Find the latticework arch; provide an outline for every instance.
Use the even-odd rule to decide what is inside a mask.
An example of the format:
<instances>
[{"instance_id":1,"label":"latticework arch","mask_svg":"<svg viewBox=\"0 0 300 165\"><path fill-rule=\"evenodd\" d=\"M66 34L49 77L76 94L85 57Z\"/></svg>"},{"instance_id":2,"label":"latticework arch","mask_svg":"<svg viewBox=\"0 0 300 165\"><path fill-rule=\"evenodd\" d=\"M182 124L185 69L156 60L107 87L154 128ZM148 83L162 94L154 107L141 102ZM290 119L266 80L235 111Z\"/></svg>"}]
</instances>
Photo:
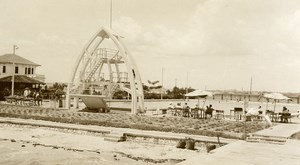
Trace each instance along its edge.
<instances>
[{"instance_id":1,"label":"latticework arch","mask_svg":"<svg viewBox=\"0 0 300 165\"><path fill-rule=\"evenodd\" d=\"M69 81L67 97L67 106L69 106L70 99L74 94L91 95L93 94L105 96L106 99L111 99L115 91L119 90L123 90L129 93L131 97L131 112L135 114L144 110L144 97L142 83L140 75L136 64L129 51L122 40L123 37L119 35L110 29L103 26L87 43L78 58L75 64Z\"/></svg>"}]
</instances>

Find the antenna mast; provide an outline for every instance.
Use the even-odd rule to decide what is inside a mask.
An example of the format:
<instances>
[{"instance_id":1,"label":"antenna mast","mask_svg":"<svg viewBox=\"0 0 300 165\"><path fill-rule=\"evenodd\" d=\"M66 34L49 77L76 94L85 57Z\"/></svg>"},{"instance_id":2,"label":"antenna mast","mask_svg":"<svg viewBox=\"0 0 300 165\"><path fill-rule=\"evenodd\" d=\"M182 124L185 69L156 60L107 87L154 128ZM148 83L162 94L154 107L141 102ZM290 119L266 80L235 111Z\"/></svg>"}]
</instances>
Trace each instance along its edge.
<instances>
[{"instance_id":1,"label":"antenna mast","mask_svg":"<svg viewBox=\"0 0 300 165\"><path fill-rule=\"evenodd\" d=\"M112 29L112 6L113 4L112 0L110 0L111 4L110 2L110 29Z\"/></svg>"},{"instance_id":2,"label":"antenna mast","mask_svg":"<svg viewBox=\"0 0 300 165\"><path fill-rule=\"evenodd\" d=\"M251 95L252 91L252 76L251 79L250 86L250 90L249 94Z\"/></svg>"}]
</instances>

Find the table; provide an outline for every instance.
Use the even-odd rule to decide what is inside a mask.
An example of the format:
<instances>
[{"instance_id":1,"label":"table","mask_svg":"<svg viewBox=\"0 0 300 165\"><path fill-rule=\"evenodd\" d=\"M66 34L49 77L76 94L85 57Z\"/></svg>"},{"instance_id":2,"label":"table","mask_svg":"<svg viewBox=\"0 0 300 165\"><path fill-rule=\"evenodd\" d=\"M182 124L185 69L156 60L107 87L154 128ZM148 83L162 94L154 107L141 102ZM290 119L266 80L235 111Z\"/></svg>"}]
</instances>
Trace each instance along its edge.
<instances>
[{"instance_id":1,"label":"table","mask_svg":"<svg viewBox=\"0 0 300 165\"><path fill-rule=\"evenodd\" d=\"M203 108L195 108L191 110L191 112L194 118L200 118L201 119L205 117L204 110Z\"/></svg>"}]
</instances>

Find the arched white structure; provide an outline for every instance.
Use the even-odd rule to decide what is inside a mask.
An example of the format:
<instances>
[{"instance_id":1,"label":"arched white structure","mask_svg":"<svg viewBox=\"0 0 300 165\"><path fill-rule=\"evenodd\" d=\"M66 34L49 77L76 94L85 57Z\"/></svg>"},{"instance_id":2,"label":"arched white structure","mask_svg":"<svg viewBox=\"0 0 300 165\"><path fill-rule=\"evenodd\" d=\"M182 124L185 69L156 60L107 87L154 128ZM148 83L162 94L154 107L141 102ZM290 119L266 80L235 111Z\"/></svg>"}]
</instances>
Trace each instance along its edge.
<instances>
[{"instance_id":1,"label":"arched white structure","mask_svg":"<svg viewBox=\"0 0 300 165\"><path fill-rule=\"evenodd\" d=\"M91 95L93 90L97 89L98 94L108 99L111 99L115 91L120 89L129 93L131 97L131 112L135 114L144 110L144 97L142 83L140 75L136 64L122 40L123 37L119 35L110 29L103 26L90 40L85 46L77 60L73 69L68 86L66 102L66 108L70 109L70 100L75 94ZM106 72L107 77L104 76ZM111 46L108 49L107 46Z\"/></svg>"}]
</instances>

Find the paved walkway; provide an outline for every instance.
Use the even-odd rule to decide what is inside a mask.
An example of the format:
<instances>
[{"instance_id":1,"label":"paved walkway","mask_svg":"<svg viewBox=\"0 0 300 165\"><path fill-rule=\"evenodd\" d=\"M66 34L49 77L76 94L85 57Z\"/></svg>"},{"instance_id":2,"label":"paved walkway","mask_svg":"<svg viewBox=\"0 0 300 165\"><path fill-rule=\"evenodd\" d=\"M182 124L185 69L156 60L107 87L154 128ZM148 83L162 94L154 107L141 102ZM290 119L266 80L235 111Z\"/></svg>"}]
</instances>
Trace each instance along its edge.
<instances>
[{"instance_id":1,"label":"paved walkway","mask_svg":"<svg viewBox=\"0 0 300 165\"><path fill-rule=\"evenodd\" d=\"M288 138L295 133L299 131L300 131L300 118L293 118L292 121L292 123L278 123L278 125L271 127L267 129L262 130L255 133L253 134L258 135L264 136L277 137Z\"/></svg>"},{"instance_id":2,"label":"paved walkway","mask_svg":"<svg viewBox=\"0 0 300 165\"><path fill-rule=\"evenodd\" d=\"M245 165L282 165L280 164L289 165L293 165L300 164L300 141L296 140L288 139L284 145L263 143L254 143L243 141L238 141L219 148L210 152L209 154L200 154L199 157L193 158L183 162L179 165L201 164L212 165L218 164ZM268 129L262 130L254 134L265 136L278 137L289 138L293 134L300 131L300 118L293 118L291 123L281 123Z\"/></svg>"}]
</instances>

